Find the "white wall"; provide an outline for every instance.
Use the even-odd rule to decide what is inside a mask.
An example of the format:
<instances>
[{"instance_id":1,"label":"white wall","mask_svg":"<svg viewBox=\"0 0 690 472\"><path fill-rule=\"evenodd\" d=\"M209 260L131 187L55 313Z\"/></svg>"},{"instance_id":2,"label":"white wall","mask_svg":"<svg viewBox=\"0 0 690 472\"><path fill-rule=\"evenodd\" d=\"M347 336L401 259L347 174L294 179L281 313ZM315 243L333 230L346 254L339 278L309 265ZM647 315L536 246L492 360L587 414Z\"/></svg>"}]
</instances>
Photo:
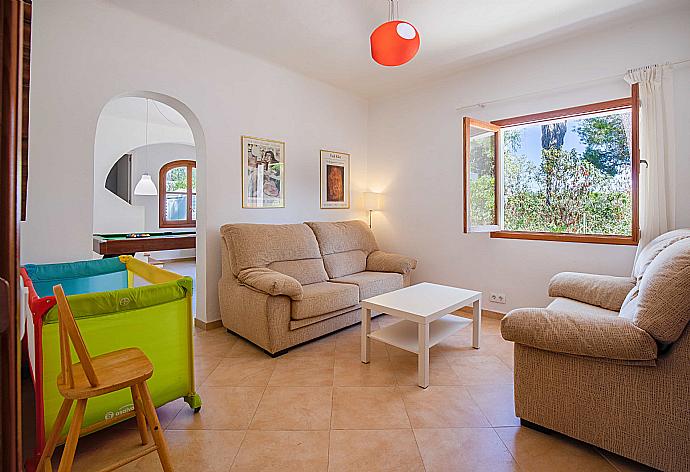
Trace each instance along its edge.
<instances>
[{"instance_id":1,"label":"white wall","mask_svg":"<svg viewBox=\"0 0 690 472\"><path fill-rule=\"evenodd\" d=\"M220 225L231 222L299 222L310 219L331 220L365 217L357 205L350 210L319 210L319 149L331 149L351 153L352 202L357 203L366 183L367 102L353 95L279 67L97 1L35 1L32 45L31 136L28 220L22 227L22 262L56 262L91 258L91 236L93 227L94 167L94 139L100 111L113 97L135 91L153 91L175 98L187 105L200 124L206 142L197 146L200 211L197 248L206 272L198 275L198 317L205 321L219 318L216 283L220 275ZM241 210L240 137L244 134L286 141L286 209Z\"/></svg>"},{"instance_id":2,"label":"white wall","mask_svg":"<svg viewBox=\"0 0 690 472\"><path fill-rule=\"evenodd\" d=\"M149 112L148 141L146 135L146 100L142 98L128 97L113 100L105 105L99 117L95 137L93 160L93 233L117 233L151 231L156 230L147 224L151 219L138 197L133 197L133 206L127 203L105 188L105 181L111 168L122 155L144 146L147 140L151 147L158 143L181 143L193 148L194 142L191 129L178 114L164 105L150 101ZM132 185L136 185L143 169L137 159L133 158ZM173 119L181 122L171 123L158 113L156 106ZM160 167L147 169L156 180ZM153 197L157 205L157 199Z\"/></svg>"},{"instance_id":3,"label":"white wall","mask_svg":"<svg viewBox=\"0 0 690 472\"><path fill-rule=\"evenodd\" d=\"M507 295L507 305L484 303L487 308L502 312L518 306L540 306L548 301L546 290L549 277L564 270L625 275L630 274L635 247L570 243L490 239L487 234L462 234L462 169L461 124L463 115L491 120L623 97L630 93L622 79L597 80L604 77L622 76L628 68L661 62L690 59L690 10L685 9L663 16L608 28L604 31L558 43L499 61L480 66L402 95L370 102L368 179L372 189L386 193L385 211L375 215L374 227L381 245L419 258L415 279L449 283L488 292L501 292ZM690 227L690 148L685 131L690 123L690 66L676 69L675 85L678 167L678 226ZM576 84L591 82L588 86L572 87L476 108L458 111L458 107Z\"/></svg>"}]
</instances>

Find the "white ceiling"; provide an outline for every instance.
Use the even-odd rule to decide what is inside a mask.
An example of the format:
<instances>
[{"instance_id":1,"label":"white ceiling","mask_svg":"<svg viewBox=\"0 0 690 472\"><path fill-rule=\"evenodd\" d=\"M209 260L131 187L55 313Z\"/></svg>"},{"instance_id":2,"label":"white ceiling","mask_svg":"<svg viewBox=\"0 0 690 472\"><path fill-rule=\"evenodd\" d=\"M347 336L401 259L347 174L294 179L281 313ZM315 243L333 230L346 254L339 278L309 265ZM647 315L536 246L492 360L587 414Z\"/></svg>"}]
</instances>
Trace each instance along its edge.
<instances>
[{"instance_id":1,"label":"white ceiling","mask_svg":"<svg viewBox=\"0 0 690 472\"><path fill-rule=\"evenodd\" d=\"M366 97L372 97L415 86L425 81L437 79L469 65L538 45L544 42L602 27L610 22L623 21L687 1L683 0L400 0L400 17L413 23L420 32L421 46L417 57L407 64L396 68L385 68L374 63L369 54L369 35L377 25L387 20L389 0L104 0L109 3L259 57Z\"/></svg>"},{"instance_id":2,"label":"white ceiling","mask_svg":"<svg viewBox=\"0 0 690 472\"><path fill-rule=\"evenodd\" d=\"M147 104L145 98L133 97L122 97L110 101L103 109L101 114L134 121L140 121L145 124L147 114ZM162 103L155 100L148 100L148 117L149 123L155 125L189 129L191 135L191 129L183 116L172 108Z\"/></svg>"}]
</instances>

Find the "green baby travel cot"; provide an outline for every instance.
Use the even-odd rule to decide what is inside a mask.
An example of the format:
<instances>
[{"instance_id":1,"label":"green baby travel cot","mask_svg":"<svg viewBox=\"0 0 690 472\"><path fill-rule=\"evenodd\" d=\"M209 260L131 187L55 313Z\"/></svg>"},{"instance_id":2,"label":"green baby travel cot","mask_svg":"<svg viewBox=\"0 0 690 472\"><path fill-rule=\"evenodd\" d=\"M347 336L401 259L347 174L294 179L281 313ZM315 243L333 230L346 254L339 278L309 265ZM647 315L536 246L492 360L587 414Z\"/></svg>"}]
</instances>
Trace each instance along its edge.
<instances>
[{"instance_id":1,"label":"green baby travel cot","mask_svg":"<svg viewBox=\"0 0 690 472\"><path fill-rule=\"evenodd\" d=\"M62 401L55 382L60 371L59 340L56 302L51 288L59 283L63 286L78 325L91 354L97 355L129 347L138 347L150 358L154 367L154 376L147 382L154 402L157 407L182 397L196 413L201 407L200 396L195 392L192 331L192 279L153 266L129 256L116 258L43 265L26 264L20 272L29 294L28 302L31 313L27 318L26 334L29 362L36 397L36 454L27 465L37 462ZM86 434L132 417L134 413L131 396L127 389L95 398L88 403L83 425ZM63 439L67 432L68 422L63 431Z\"/></svg>"}]
</instances>

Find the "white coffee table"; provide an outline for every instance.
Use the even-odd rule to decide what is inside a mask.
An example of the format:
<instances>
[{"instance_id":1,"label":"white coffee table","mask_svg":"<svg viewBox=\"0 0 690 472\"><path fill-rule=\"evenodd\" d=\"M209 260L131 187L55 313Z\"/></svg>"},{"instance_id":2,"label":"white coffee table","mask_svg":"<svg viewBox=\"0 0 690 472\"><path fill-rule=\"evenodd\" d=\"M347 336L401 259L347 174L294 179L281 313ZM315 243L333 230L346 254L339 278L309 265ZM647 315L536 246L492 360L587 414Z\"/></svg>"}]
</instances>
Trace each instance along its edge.
<instances>
[{"instance_id":1,"label":"white coffee table","mask_svg":"<svg viewBox=\"0 0 690 472\"><path fill-rule=\"evenodd\" d=\"M418 385L425 389L429 384L429 349L436 344L469 324L473 324L472 345L475 349L479 349L481 320L481 292L430 283L421 283L366 299L361 302L363 310L361 336L361 359L363 363L370 363L371 339L375 339L407 351L418 354ZM371 310L394 316L403 320L371 333ZM473 320L451 314L454 311L468 305L473 305Z\"/></svg>"}]
</instances>

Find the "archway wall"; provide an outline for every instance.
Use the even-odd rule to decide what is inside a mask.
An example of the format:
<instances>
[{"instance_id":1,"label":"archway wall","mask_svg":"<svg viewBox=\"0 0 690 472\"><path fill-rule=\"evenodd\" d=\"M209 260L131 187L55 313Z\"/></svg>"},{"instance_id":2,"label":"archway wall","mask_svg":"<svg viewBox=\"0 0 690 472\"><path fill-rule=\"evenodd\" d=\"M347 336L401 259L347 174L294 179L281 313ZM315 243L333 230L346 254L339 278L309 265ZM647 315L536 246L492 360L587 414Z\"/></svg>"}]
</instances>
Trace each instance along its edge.
<instances>
[{"instance_id":1,"label":"archway wall","mask_svg":"<svg viewBox=\"0 0 690 472\"><path fill-rule=\"evenodd\" d=\"M183 152L185 159L194 156L194 140L191 128L174 110L166 107L159 102L151 102L149 106L150 117L147 134L146 127L146 101L141 95L147 94L134 92L131 96L120 96L109 101L103 108L98 120L95 137L94 152L93 206L94 210L93 233L156 231L148 222L150 218L150 205L158 206L158 200L154 197L134 197L131 205L121 199L105 188L105 181L113 165L124 153L131 153L133 157L132 166L132 186L136 185L139 177L143 171L149 172L155 180L158 172L155 159L147 159L147 152L152 153L164 146L173 152L176 146L188 146ZM175 114L176 122L171 122L162 113Z\"/></svg>"},{"instance_id":2,"label":"archway wall","mask_svg":"<svg viewBox=\"0 0 690 472\"><path fill-rule=\"evenodd\" d=\"M40 2L35 5L32 50L32 71L28 219L22 226L22 262L56 262L91 258L94 184L94 145L98 118L106 103L118 96L148 96L175 108L191 125L197 152L198 206L199 210L197 259L198 317L208 322L219 318L216 285L220 274L220 225L232 222L299 222L307 220L335 220L366 217L360 205L362 191L366 190L366 151L367 102L353 95L260 60L125 11L104 2ZM240 135L258 136L286 141L286 209L252 210L241 209ZM320 148L351 153L351 199L354 205L348 210L319 210L319 153Z\"/></svg>"}]
</instances>

